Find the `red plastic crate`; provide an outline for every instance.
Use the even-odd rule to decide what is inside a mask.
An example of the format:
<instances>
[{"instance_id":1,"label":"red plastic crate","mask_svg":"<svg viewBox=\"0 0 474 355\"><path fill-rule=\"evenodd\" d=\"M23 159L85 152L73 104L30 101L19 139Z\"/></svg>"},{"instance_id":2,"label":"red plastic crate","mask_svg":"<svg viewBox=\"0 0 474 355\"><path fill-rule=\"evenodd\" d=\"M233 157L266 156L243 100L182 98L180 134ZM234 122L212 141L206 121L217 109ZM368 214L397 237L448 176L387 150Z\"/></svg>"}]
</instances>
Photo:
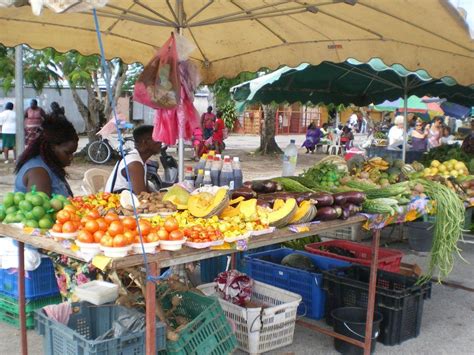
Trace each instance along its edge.
<instances>
[{"instance_id":1,"label":"red plastic crate","mask_svg":"<svg viewBox=\"0 0 474 355\"><path fill-rule=\"evenodd\" d=\"M338 240L332 240L334 241L329 241L309 244L305 246L306 250L311 253L324 256L359 264L366 266L370 266L371 262L371 247L348 241ZM397 250L385 248L379 248L379 256L378 269L391 272L399 272L401 260L403 256L402 252ZM351 252L355 254L355 257L348 257L335 254L325 250L321 250L321 247L337 247Z\"/></svg>"}]
</instances>

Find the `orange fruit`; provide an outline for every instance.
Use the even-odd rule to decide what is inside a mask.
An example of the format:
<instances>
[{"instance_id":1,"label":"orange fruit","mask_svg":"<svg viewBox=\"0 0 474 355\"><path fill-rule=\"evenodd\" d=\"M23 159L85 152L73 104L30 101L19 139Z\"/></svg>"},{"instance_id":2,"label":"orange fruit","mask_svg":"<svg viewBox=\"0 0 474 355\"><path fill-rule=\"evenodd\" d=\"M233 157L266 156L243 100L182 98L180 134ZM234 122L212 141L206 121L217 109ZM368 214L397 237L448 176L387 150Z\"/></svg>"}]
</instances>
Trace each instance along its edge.
<instances>
[{"instance_id":1,"label":"orange fruit","mask_svg":"<svg viewBox=\"0 0 474 355\"><path fill-rule=\"evenodd\" d=\"M65 233L74 233L77 229L76 225L72 222L70 221L68 221L64 223L62 227L62 232Z\"/></svg>"},{"instance_id":2,"label":"orange fruit","mask_svg":"<svg viewBox=\"0 0 474 355\"><path fill-rule=\"evenodd\" d=\"M87 231L83 230L79 232L77 239L79 242L86 243L94 243L95 241L95 240L92 234Z\"/></svg>"},{"instance_id":3,"label":"orange fruit","mask_svg":"<svg viewBox=\"0 0 474 355\"><path fill-rule=\"evenodd\" d=\"M94 233L99 230L99 224L94 220L90 220L88 221L87 221L84 227L84 229L93 234Z\"/></svg>"},{"instance_id":4,"label":"orange fruit","mask_svg":"<svg viewBox=\"0 0 474 355\"><path fill-rule=\"evenodd\" d=\"M56 218L57 222L62 223L68 222L70 219L70 214L69 212L65 210L61 210L56 214Z\"/></svg>"},{"instance_id":5,"label":"orange fruit","mask_svg":"<svg viewBox=\"0 0 474 355\"><path fill-rule=\"evenodd\" d=\"M118 221L120 220L119 216L115 213L111 212L108 212L105 216L104 218L106 222L110 224L114 221Z\"/></svg>"},{"instance_id":6,"label":"orange fruit","mask_svg":"<svg viewBox=\"0 0 474 355\"><path fill-rule=\"evenodd\" d=\"M132 230L136 229L137 223L136 225L136 221L134 217L126 217L121 220L121 221L126 229Z\"/></svg>"},{"instance_id":7,"label":"orange fruit","mask_svg":"<svg viewBox=\"0 0 474 355\"><path fill-rule=\"evenodd\" d=\"M122 234L124 231L124 227L121 221L113 221L110 225L108 229L108 233L113 237L114 237L119 234Z\"/></svg>"}]
</instances>

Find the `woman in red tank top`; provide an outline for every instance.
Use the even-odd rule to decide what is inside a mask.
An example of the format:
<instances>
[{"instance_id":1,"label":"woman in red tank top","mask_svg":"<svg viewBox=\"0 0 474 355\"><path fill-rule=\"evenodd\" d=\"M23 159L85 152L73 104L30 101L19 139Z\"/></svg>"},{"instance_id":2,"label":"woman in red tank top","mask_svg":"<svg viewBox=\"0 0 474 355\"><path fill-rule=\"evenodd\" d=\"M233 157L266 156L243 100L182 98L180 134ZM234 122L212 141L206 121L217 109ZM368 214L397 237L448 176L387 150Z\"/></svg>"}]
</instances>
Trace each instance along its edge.
<instances>
[{"instance_id":1,"label":"woman in red tank top","mask_svg":"<svg viewBox=\"0 0 474 355\"><path fill-rule=\"evenodd\" d=\"M30 103L30 107L25 111L24 121L25 135L25 147L27 147L32 141L38 137L41 130L41 126L46 115L46 114L42 108L38 107L38 103L36 99L32 99Z\"/></svg>"}]
</instances>

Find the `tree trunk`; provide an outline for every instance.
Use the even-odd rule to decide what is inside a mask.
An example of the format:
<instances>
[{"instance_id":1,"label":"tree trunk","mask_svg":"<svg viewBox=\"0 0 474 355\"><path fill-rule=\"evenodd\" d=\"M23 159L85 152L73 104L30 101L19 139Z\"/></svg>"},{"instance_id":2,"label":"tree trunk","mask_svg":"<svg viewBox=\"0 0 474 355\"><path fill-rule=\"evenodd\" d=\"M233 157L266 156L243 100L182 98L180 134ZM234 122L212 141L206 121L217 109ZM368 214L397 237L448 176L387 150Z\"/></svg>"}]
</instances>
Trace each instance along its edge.
<instances>
[{"instance_id":1,"label":"tree trunk","mask_svg":"<svg viewBox=\"0 0 474 355\"><path fill-rule=\"evenodd\" d=\"M260 140L260 146L257 150L257 153L264 155L273 154L281 154L282 151L277 144L275 140L275 118L277 110L277 106L272 104L268 105L262 105L263 109L263 118L261 119Z\"/></svg>"},{"instance_id":2,"label":"tree trunk","mask_svg":"<svg viewBox=\"0 0 474 355\"><path fill-rule=\"evenodd\" d=\"M120 61L114 76L112 79L112 92L114 96L115 102L117 105L122 91L122 87L126 79L128 67L129 66ZM112 108L110 100L107 95L107 98L105 108L105 113L104 113L106 120L109 120L112 113Z\"/></svg>"}]
</instances>

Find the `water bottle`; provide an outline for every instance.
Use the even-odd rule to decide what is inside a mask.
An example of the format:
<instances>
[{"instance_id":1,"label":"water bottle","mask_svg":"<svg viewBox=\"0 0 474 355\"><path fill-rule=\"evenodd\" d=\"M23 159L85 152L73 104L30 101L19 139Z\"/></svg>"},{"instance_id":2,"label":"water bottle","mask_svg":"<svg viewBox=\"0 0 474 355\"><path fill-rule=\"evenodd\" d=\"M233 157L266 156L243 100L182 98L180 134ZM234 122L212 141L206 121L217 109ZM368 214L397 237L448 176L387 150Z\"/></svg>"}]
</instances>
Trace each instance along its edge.
<instances>
[{"instance_id":1,"label":"water bottle","mask_svg":"<svg viewBox=\"0 0 474 355\"><path fill-rule=\"evenodd\" d=\"M184 184L190 189L193 189L194 187L194 177L193 168L190 166L186 167L186 168L184 180Z\"/></svg>"},{"instance_id":2,"label":"water bottle","mask_svg":"<svg viewBox=\"0 0 474 355\"><path fill-rule=\"evenodd\" d=\"M210 172L213 161L214 157L215 156L207 154L207 159L204 166L204 170L209 170Z\"/></svg>"},{"instance_id":3,"label":"water bottle","mask_svg":"<svg viewBox=\"0 0 474 355\"><path fill-rule=\"evenodd\" d=\"M204 169L207 161L207 155L205 152L200 158L200 159L195 166L194 171L195 175L197 175L199 170L200 169Z\"/></svg>"},{"instance_id":4,"label":"water bottle","mask_svg":"<svg viewBox=\"0 0 474 355\"><path fill-rule=\"evenodd\" d=\"M219 186L228 186L232 191L234 188L234 176L233 172L232 163L230 157L225 157L227 158L224 158L223 166L220 175L219 182Z\"/></svg>"},{"instance_id":5,"label":"water bottle","mask_svg":"<svg viewBox=\"0 0 474 355\"><path fill-rule=\"evenodd\" d=\"M203 186L212 186L212 183L211 174L210 170L205 170L204 175L203 182Z\"/></svg>"},{"instance_id":6,"label":"water bottle","mask_svg":"<svg viewBox=\"0 0 474 355\"><path fill-rule=\"evenodd\" d=\"M234 157L233 160L232 164L234 180L234 189L237 189L243 186L243 174L241 168L239 157Z\"/></svg>"},{"instance_id":7,"label":"water bottle","mask_svg":"<svg viewBox=\"0 0 474 355\"><path fill-rule=\"evenodd\" d=\"M204 184L204 171L203 169L199 169L197 173L196 179L194 183L194 187L197 188L202 187ZM210 176L210 170L209 172L209 178Z\"/></svg>"},{"instance_id":8,"label":"water bottle","mask_svg":"<svg viewBox=\"0 0 474 355\"><path fill-rule=\"evenodd\" d=\"M295 173L296 166L298 153L298 149L295 144L295 140L291 139L289 144L284 150L283 159L283 163L282 176L293 176Z\"/></svg>"},{"instance_id":9,"label":"water bottle","mask_svg":"<svg viewBox=\"0 0 474 355\"><path fill-rule=\"evenodd\" d=\"M215 158L218 158L219 160L219 170L222 170L223 162L223 160L221 154L217 154L216 153Z\"/></svg>"},{"instance_id":10,"label":"water bottle","mask_svg":"<svg viewBox=\"0 0 474 355\"><path fill-rule=\"evenodd\" d=\"M211 168L210 170L211 174L212 185L217 186L219 185L219 179L221 168L221 164L220 159L216 156L215 156L212 162Z\"/></svg>"}]
</instances>

